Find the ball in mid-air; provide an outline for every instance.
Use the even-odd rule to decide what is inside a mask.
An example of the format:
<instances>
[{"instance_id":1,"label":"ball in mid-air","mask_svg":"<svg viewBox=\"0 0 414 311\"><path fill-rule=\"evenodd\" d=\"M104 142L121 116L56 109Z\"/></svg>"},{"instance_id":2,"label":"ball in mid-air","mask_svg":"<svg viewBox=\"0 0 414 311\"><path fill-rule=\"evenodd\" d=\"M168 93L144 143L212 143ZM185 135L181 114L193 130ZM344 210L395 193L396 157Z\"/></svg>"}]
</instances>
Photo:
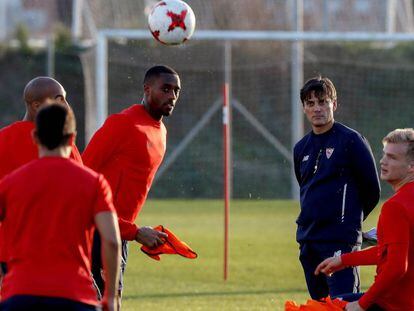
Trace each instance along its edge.
<instances>
[{"instance_id":1,"label":"ball in mid-air","mask_svg":"<svg viewBox=\"0 0 414 311\"><path fill-rule=\"evenodd\" d=\"M151 32L155 39L164 44L169 45L178 45L188 40L192 35L194 31L196 21L194 13L190 6L182 0L163 0L154 5L148 17L148 25Z\"/></svg>"}]
</instances>

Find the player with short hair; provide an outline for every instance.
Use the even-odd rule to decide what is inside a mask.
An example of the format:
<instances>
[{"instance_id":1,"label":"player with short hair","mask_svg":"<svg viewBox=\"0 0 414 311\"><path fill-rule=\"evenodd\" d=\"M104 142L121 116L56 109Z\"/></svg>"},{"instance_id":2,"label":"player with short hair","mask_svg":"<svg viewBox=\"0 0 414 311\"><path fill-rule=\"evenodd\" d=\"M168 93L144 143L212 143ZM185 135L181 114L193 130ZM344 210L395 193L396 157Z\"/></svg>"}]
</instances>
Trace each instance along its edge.
<instances>
[{"instance_id":1,"label":"player with short hair","mask_svg":"<svg viewBox=\"0 0 414 311\"><path fill-rule=\"evenodd\" d=\"M300 97L303 106L303 110L313 130L302 138L294 147L294 164L295 172L300 188L300 213L296 221L298 225L296 238L300 246L300 260L304 271L309 293L313 299L321 299L329 295L333 296L347 292L359 292L359 272L357 268L347 268L329 279L324 275L315 276L314 271L317 265L326 258L360 248L361 242L361 228L362 222L374 208L378 202L380 193L380 187L374 159L367 140L356 131L334 120L334 113L337 108L337 94L333 82L327 78L319 76L311 79L306 82L300 92Z\"/></svg>"},{"instance_id":2,"label":"player with short hair","mask_svg":"<svg viewBox=\"0 0 414 311\"><path fill-rule=\"evenodd\" d=\"M144 95L141 105L133 105L119 113L110 116L105 123L95 134L82 155L85 164L105 176L112 188L114 195L114 204L118 214L121 236L123 241L122 262L121 272L125 270L127 257L127 241L136 241L149 247L155 247L163 243L162 238L166 237L165 233L154 230L150 227L138 227L134 223L145 201L156 172L162 161L166 148L166 129L161 118L170 116L174 109L180 93L181 85L180 78L176 71L167 66L159 65L151 68L146 72L143 83ZM101 289L105 286L100 274L101 267L99 261L94 261L93 268L94 278ZM122 291L122 279L119 290Z\"/></svg>"},{"instance_id":3,"label":"player with short hair","mask_svg":"<svg viewBox=\"0 0 414 311\"><path fill-rule=\"evenodd\" d=\"M358 252L344 254L339 257L332 257L325 260L315 270L316 274L323 273L331 275L347 267L361 265L376 265L377 274L374 282L365 294L355 295L344 295L343 299L348 301L357 300L347 305L346 310L414 310L414 181L414 131L413 128L397 129L389 133L383 140L383 156L380 162L381 168L381 179L389 183L396 193L383 204L378 222L378 245Z\"/></svg>"},{"instance_id":4,"label":"player with short hair","mask_svg":"<svg viewBox=\"0 0 414 311\"><path fill-rule=\"evenodd\" d=\"M36 127L33 136L39 147L39 157L11 173L0 181L0 221L2 226L7 253L6 268L1 291L2 302L0 308L5 311L12 310L97 310L98 303L90 269L91 248L95 226L102 240L102 253L106 274L107 286L104 298L104 309L115 310L119 270L120 243L119 230L110 188L104 177L69 158L76 134L75 120L71 109L60 104L51 104L41 109L36 117Z\"/></svg>"}]
</instances>

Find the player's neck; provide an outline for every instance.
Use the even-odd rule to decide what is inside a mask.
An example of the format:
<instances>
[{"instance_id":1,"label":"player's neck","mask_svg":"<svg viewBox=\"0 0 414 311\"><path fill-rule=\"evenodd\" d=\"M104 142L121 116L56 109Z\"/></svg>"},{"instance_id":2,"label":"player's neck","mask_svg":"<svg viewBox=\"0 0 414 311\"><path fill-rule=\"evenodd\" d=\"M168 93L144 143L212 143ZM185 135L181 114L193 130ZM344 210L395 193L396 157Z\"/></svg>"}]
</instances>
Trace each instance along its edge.
<instances>
[{"instance_id":1,"label":"player's neck","mask_svg":"<svg viewBox=\"0 0 414 311\"><path fill-rule=\"evenodd\" d=\"M327 132L332 128L334 124L334 120L332 119L330 122L322 126L312 126L313 133L317 135L319 135Z\"/></svg>"},{"instance_id":2,"label":"player's neck","mask_svg":"<svg viewBox=\"0 0 414 311\"><path fill-rule=\"evenodd\" d=\"M64 146L58 147L52 150L49 150L49 149L45 147L40 145L39 148L39 158L46 157L55 157L70 158L71 148L70 146Z\"/></svg>"},{"instance_id":3,"label":"player's neck","mask_svg":"<svg viewBox=\"0 0 414 311\"><path fill-rule=\"evenodd\" d=\"M27 121L34 122L34 118L27 110L22 120L23 121Z\"/></svg>"},{"instance_id":4,"label":"player's neck","mask_svg":"<svg viewBox=\"0 0 414 311\"><path fill-rule=\"evenodd\" d=\"M143 104L145 109L152 118L157 121L161 121L163 116L161 115L155 114L154 111L151 110L150 106L144 98L142 101L142 105Z\"/></svg>"},{"instance_id":5,"label":"player's neck","mask_svg":"<svg viewBox=\"0 0 414 311\"><path fill-rule=\"evenodd\" d=\"M407 175L405 178L399 181L394 184L391 185L394 191L396 192L402 187L406 184L412 182L414 182L414 175Z\"/></svg>"}]
</instances>

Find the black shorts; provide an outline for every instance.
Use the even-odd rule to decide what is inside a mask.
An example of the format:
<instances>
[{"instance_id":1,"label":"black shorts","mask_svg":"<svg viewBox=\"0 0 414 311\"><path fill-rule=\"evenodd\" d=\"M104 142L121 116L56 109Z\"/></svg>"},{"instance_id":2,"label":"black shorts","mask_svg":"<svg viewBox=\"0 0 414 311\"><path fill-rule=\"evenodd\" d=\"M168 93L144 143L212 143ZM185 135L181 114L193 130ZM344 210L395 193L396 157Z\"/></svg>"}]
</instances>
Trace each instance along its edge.
<instances>
[{"instance_id":1,"label":"black shorts","mask_svg":"<svg viewBox=\"0 0 414 311\"><path fill-rule=\"evenodd\" d=\"M103 266L101 254L101 241L100 236L98 231L95 231L92 250L92 274L98 294L98 299L101 299L105 289L105 283L103 277ZM128 241L122 239L121 261L120 266L119 291L119 297L122 297L123 283L123 275L125 271L127 262L128 254Z\"/></svg>"},{"instance_id":2,"label":"black shorts","mask_svg":"<svg viewBox=\"0 0 414 311\"><path fill-rule=\"evenodd\" d=\"M45 311L57 311L55 310L64 311L100 311L101 307L85 304L77 301L64 298L52 297L39 296L23 295L15 295L4 301L0 305L0 311L36 311L40 310Z\"/></svg>"}]
</instances>

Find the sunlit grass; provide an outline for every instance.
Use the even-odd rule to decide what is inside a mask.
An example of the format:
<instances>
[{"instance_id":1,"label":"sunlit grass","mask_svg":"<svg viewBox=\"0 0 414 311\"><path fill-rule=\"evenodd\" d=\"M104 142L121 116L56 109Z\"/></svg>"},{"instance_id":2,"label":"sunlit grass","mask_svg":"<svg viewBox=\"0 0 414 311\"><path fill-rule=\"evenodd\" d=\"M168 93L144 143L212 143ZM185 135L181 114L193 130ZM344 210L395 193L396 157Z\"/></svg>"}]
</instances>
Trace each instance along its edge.
<instances>
[{"instance_id":1,"label":"sunlit grass","mask_svg":"<svg viewBox=\"0 0 414 311\"><path fill-rule=\"evenodd\" d=\"M235 201L231 203L229 264L228 281L223 281L223 257L224 215L222 202L213 200L173 200L157 201L148 201L138 221L140 225L154 225L162 224L170 229L197 252L199 256L195 261L176 255L163 255L160 262L152 260L139 250L138 244L130 243L129 250L130 254L125 279L123 310L283 310L284 302L289 299L304 303L308 297L302 271L298 259L298 247L295 241L295 219L299 210L298 203L291 201ZM362 268L362 282L365 289L373 280L374 268ZM376 213L370 216L364 227L369 228L376 224L378 208Z\"/></svg>"}]
</instances>

